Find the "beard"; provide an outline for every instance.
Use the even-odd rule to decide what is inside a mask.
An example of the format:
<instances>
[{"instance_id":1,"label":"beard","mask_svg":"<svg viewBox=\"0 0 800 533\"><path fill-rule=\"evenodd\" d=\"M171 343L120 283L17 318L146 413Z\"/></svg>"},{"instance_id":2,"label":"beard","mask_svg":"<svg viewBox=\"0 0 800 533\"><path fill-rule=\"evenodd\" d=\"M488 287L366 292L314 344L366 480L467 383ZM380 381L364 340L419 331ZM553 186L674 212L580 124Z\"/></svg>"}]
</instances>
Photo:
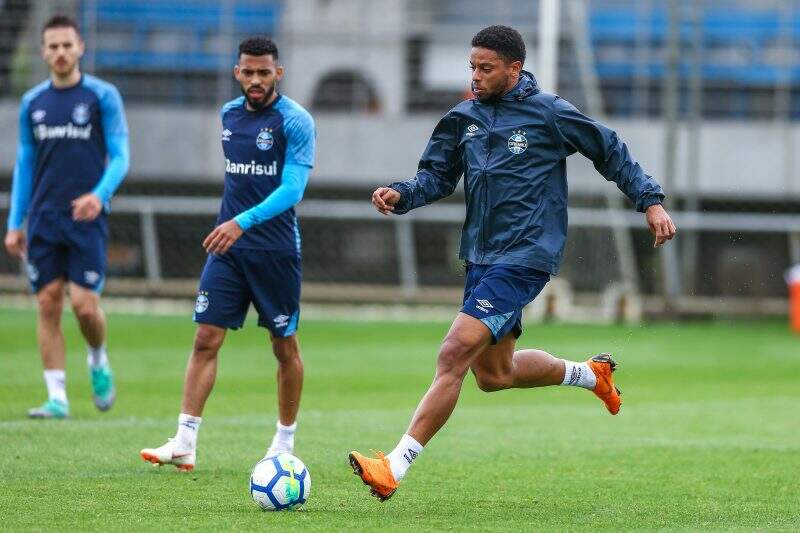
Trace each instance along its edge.
<instances>
[{"instance_id":1,"label":"beard","mask_svg":"<svg viewBox=\"0 0 800 533\"><path fill-rule=\"evenodd\" d=\"M479 97L477 98L481 103L488 104L496 102L499 99L500 95L499 93L493 93L495 94L487 95L482 96L484 97Z\"/></svg>"},{"instance_id":2,"label":"beard","mask_svg":"<svg viewBox=\"0 0 800 533\"><path fill-rule=\"evenodd\" d=\"M244 88L240 88L247 102L252 109L256 111L259 111L265 107L272 97L273 93L275 92L276 86L274 83L273 85L269 87L264 89L264 97L258 100L253 100Z\"/></svg>"},{"instance_id":3,"label":"beard","mask_svg":"<svg viewBox=\"0 0 800 533\"><path fill-rule=\"evenodd\" d=\"M475 96L478 101L485 104L495 103L502 95L502 92L498 91L499 92L489 92L484 88L484 94L480 97L476 95ZM472 88L474 92L475 85L473 82Z\"/></svg>"}]
</instances>

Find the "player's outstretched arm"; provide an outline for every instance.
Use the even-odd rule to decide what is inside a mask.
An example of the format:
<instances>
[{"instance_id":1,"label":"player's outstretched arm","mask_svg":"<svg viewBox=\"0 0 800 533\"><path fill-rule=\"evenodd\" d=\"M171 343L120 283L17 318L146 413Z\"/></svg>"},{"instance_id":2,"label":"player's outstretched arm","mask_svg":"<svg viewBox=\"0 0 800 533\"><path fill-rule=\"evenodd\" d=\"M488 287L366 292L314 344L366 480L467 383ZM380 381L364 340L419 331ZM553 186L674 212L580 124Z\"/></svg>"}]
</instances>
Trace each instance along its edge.
<instances>
[{"instance_id":1,"label":"player's outstretched arm","mask_svg":"<svg viewBox=\"0 0 800 533\"><path fill-rule=\"evenodd\" d=\"M458 136L459 121L451 111L442 118L435 128L418 165L418 171L414 177L405 181L395 182L384 188L396 191L401 197L391 205L393 214L403 214L413 209L432 203L453 193L463 172L463 165ZM384 194L395 195L385 192L380 195L386 205ZM373 204L376 197L373 193Z\"/></svg>"},{"instance_id":2,"label":"player's outstretched arm","mask_svg":"<svg viewBox=\"0 0 800 533\"><path fill-rule=\"evenodd\" d=\"M646 219L651 233L655 236L654 247L658 247L670 240L676 235L677 229L670 216L661 204L653 204L646 209Z\"/></svg>"},{"instance_id":3,"label":"player's outstretched arm","mask_svg":"<svg viewBox=\"0 0 800 533\"><path fill-rule=\"evenodd\" d=\"M596 170L608 180L615 182L617 186L635 205L637 211L644 212L652 205L662 203L665 197L661 187L655 179L645 173L641 166L633 158L627 146L619 137L617 133L598 121L584 115L568 102L556 96L552 104L556 141L560 143L565 158L577 151L592 161Z\"/></svg>"}]
</instances>

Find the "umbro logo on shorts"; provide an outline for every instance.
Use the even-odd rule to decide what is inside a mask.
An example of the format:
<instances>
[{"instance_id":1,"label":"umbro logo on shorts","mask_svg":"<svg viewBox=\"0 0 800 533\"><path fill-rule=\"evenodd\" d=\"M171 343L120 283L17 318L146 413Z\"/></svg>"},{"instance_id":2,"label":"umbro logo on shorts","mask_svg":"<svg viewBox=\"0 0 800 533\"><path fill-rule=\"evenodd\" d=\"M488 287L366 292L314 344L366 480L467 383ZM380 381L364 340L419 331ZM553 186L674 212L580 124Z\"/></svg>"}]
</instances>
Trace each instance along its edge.
<instances>
[{"instance_id":1,"label":"umbro logo on shorts","mask_svg":"<svg viewBox=\"0 0 800 533\"><path fill-rule=\"evenodd\" d=\"M489 309L493 309L493 307L491 303L487 300L483 299L477 299L476 301L478 305L476 305L477 309L478 309L486 313L489 313Z\"/></svg>"},{"instance_id":2,"label":"umbro logo on shorts","mask_svg":"<svg viewBox=\"0 0 800 533\"><path fill-rule=\"evenodd\" d=\"M275 322L276 327L284 327L288 325L288 320L289 322L290 317L285 315L279 315L273 319L274 324Z\"/></svg>"}]
</instances>

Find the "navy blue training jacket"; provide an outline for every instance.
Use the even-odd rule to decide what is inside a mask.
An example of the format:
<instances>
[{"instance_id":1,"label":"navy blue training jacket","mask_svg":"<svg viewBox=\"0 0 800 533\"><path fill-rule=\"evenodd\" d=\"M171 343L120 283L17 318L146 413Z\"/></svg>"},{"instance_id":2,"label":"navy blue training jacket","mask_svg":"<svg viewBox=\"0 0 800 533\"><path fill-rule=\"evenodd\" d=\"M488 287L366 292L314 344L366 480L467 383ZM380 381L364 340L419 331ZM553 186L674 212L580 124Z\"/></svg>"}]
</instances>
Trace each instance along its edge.
<instances>
[{"instance_id":1,"label":"navy blue training jacket","mask_svg":"<svg viewBox=\"0 0 800 533\"><path fill-rule=\"evenodd\" d=\"M421 158L416 176L408 180L393 183L389 186L402 194L394 214L401 214L451 195L462 175L465 179L466 217L463 225L459 257L474 264L506 264L521 265L556 274L561 261L567 233L567 197L566 158L577 151L590 159L599 173L617 185L641 212L665 199L661 187L632 157L626 145L613 130L579 112L573 105L556 95L540 92L534 76L523 70L518 85L494 102L483 103L475 99L462 102L449 111L437 125Z\"/></svg>"}]
</instances>

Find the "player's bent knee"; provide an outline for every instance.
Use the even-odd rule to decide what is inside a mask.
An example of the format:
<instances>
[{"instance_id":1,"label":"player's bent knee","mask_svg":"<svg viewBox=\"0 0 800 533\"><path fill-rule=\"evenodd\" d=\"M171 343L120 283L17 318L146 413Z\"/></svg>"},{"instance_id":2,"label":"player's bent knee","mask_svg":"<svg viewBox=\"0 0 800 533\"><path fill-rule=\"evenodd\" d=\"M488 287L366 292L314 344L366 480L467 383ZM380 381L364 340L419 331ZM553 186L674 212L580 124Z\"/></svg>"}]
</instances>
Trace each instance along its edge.
<instances>
[{"instance_id":1,"label":"player's bent knee","mask_svg":"<svg viewBox=\"0 0 800 533\"><path fill-rule=\"evenodd\" d=\"M462 376L466 374L472 352L472 347L455 337L448 337L443 342L440 349L437 364L437 374L450 374L458 376Z\"/></svg>"}]
</instances>

